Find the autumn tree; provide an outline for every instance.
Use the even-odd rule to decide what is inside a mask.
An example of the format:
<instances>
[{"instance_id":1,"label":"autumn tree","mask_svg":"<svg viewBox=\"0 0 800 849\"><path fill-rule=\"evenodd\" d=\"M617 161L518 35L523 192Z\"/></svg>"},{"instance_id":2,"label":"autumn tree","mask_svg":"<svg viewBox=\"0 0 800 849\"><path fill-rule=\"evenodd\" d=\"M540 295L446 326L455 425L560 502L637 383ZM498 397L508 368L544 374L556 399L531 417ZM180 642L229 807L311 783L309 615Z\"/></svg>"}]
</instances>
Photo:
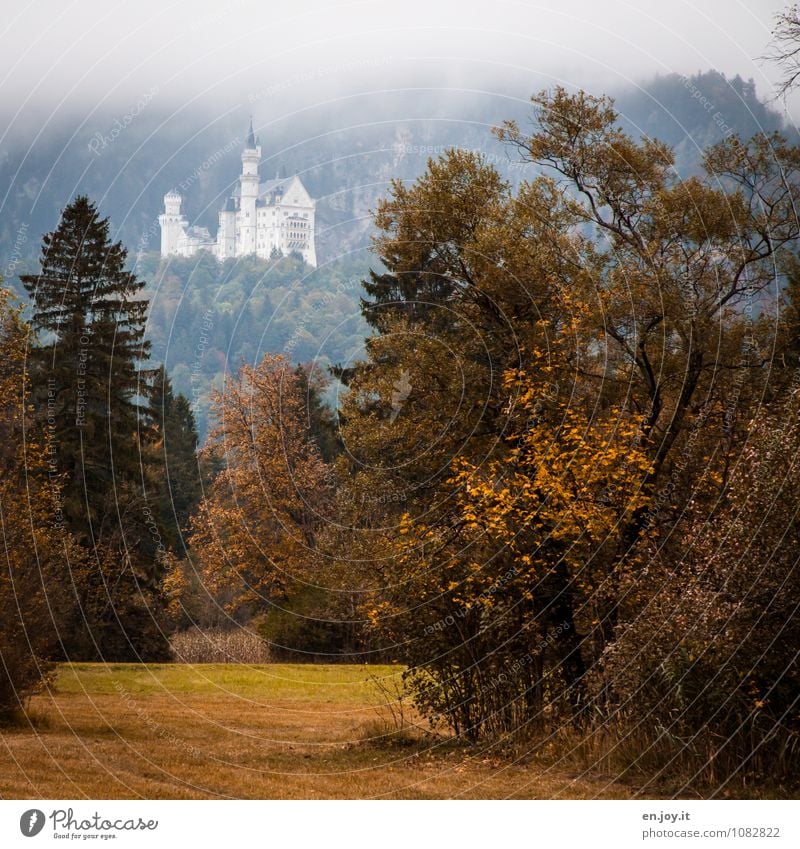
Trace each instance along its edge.
<instances>
[{"instance_id":1,"label":"autumn tree","mask_svg":"<svg viewBox=\"0 0 800 849\"><path fill-rule=\"evenodd\" d=\"M540 367L539 355L560 339L547 392L556 405L570 398L575 378L564 378L564 369L584 343L572 331L573 293L588 290L595 261L591 244L573 233L552 181L526 185L516 194L478 154L454 150L429 166L429 172L411 187L394 184L392 196L379 206L377 247L387 271L366 286L373 298L364 304L365 317L381 332L367 341L368 360L347 374L348 391L341 405L342 436L350 466L337 495L349 505L348 521L360 553L362 587L376 587L371 616L388 647L412 666L422 701L468 734L506 725L542 696L542 686L489 722L485 684L515 656L528 656L548 624L534 621L529 597L514 597L523 581L510 582L506 593L489 592L487 604L507 599L495 609L504 612L495 619L473 601L480 589L518 571L517 555L495 535L465 543L466 469L479 475L488 468L511 468L527 427L529 389L524 380L507 379ZM572 679L581 676L580 635L575 628L553 628L547 662L565 668ZM517 694L525 692L522 676L511 685ZM498 688L491 699L505 698L509 688ZM540 657L524 674L536 677ZM460 709L444 710L446 701Z\"/></svg>"},{"instance_id":2,"label":"autumn tree","mask_svg":"<svg viewBox=\"0 0 800 849\"><path fill-rule=\"evenodd\" d=\"M316 545L317 534L324 521L331 488L325 462L310 436L299 374L284 357L268 355L255 367L245 365L212 396L212 408L216 423L204 452L215 452L223 459L223 467L213 480L191 525L193 556L208 591L234 615L245 616L269 611L271 602L285 598L309 581L305 568Z\"/></svg>"},{"instance_id":3,"label":"autumn tree","mask_svg":"<svg viewBox=\"0 0 800 849\"><path fill-rule=\"evenodd\" d=\"M25 707L27 699L47 679L60 652L60 632L69 611L72 577L80 578L84 570L81 550L74 542L64 524L61 503L62 479L51 465L49 445L30 438L29 427L30 401L24 366L29 332L21 317L21 308L14 304L8 291L0 288L0 388L3 400L0 412L0 521L3 545L3 565L0 571L0 720Z\"/></svg>"},{"instance_id":4,"label":"autumn tree","mask_svg":"<svg viewBox=\"0 0 800 849\"><path fill-rule=\"evenodd\" d=\"M632 139L619 129L611 101L559 90L534 97L538 125L530 136L511 123L498 131L501 138L546 172L513 192L478 155L453 150L410 187L396 183L378 210L376 248L387 271L370 280L364 310L379 333L367 341L367 361L349 371L340 417L349 470L340 491L353 510L354 548L367 552L362 585L375 587L371 617L426 682L422 702L432 704L435 690L457 679L468 683L455 702L474 704L497 668L541 640L555 610L569 627L555 630L539 674L514 684L524 702L532 684L561 682L573 720L585 712L585 678L615 637L620 613L622 566L646 572L646 542L656 535L664 540L689 502L713 503L723 489L750 411L766 380L768 338L756 318L761 300L775 285L774 263L799 234L791 198L797 187L799 153L782 139L727 140L706 152L706 176L678 181L670 148L656 141ZM519 621L478 613L486 586L519 571L520 581L507 581ZM471 523L492 530L492 536L464 542ZM530 413L531 388L538 387L540 411ZM542 455L537 435L553 446L551 455ZM558 417L584 435L579 443ZM530 534L541 516L541 537ZM452 619L457 626L429 632ZM453 606L471 613L457 618Z\"/></svg>"}]
</instances>

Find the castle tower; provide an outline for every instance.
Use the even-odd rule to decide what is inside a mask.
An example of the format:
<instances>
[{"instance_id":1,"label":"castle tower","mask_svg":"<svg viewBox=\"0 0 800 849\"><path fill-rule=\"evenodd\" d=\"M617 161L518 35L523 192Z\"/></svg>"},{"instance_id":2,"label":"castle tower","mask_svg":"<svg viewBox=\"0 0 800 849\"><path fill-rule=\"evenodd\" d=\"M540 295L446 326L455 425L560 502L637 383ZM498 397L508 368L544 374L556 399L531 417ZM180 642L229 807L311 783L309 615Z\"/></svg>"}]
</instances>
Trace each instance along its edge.
<instances>
[{"instance_id":1,"label":"castle tower","mask_svg":"<svg viewBox=\"0 0 800 849\"><path fill-rule=\"evenodd\" d=\"M181 213L181 205L182 199L180 194L174 191L170 191L164 197L164 213L158 216L161 230L161 255L164 256L177 253L179 237L183 234L189 222Z\"/></svg>"},{"instance_id":2,"label":"castle tower","mask_svg":"<svg viewBox=\"0 0 800 849\"><path fill-rule=\"evenodd\" d=\"M233 199L229 198L222 210L219 213L219 225L217 239L217 247L216 254L219 260L224 260L236 256L236 212Z\"/></svg>"},{"instance_id":3,"label":"castle tower","mask_svg":"<svg viewBox=\"0 0 800 849\"><path fill-rule=\"evenodd\" d=\"M258 196L260 180L259 173L259 166L261 155L261 147L254 135L251 118L249 130L242 156L242 173L240 179L239 236L236 248L236 255L245 255L255 253L257 244L256 234L257 220L256 204Z\"/></svg>"}]
</instances>

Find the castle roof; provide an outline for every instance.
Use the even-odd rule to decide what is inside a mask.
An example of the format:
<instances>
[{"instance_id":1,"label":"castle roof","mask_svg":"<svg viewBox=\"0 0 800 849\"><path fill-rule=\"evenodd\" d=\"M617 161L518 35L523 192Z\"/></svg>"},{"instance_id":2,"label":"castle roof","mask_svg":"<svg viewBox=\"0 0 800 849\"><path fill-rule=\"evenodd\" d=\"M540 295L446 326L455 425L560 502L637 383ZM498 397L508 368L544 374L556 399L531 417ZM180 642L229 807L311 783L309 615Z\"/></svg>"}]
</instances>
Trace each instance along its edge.
<instances>
[{"instance_id":1,"label":"castle roof","mask_svg":"<svg viewBox=\"0 0 800 849\"><path fill-rule=\"evenodd\" d=\"M253 125L251 116L250 121L249 129L246 141L246 147L251 149L256 147L256 140L254 136Z\"/></svg>"},{"instance_id":2,"label":"castle roof","mask_svg":"<svg viewBox=\"0 0 800 849\"><path fill-rule=\"evenodd\" d=\"M279 177L261 182L255 200L258 207L272 206L279 203L287 197L292 198L293 203L308 203L309 207L313 207L316 203L311 198L305 186L299 176L296 174L290 177ZM241 195L241 184L233 188L232 194L221 211L235 211L239 206ZM299 185L300 192L292 192L292 186Z\"/></svg>"},{"instance_id":3,"label":"castle roof","mask_svg":"<svg viewBox=\"0 0 800 849\"><path fill-rule=\"evenodd\" d=\"M259 188L259 196L264 196L270 194L279 190L283 191L289 183L289 180L285 178L275 178L277 179L268 180L260 183Z\"/></svg>"}]
</instances>

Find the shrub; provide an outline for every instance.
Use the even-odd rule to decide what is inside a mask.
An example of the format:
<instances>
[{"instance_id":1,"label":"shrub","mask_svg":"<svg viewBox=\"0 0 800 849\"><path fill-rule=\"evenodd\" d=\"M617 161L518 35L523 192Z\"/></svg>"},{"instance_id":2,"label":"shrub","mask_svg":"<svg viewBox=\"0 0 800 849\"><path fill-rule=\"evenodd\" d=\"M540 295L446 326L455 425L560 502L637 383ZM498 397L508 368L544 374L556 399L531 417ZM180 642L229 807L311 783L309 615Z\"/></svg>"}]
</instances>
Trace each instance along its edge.
<instances>
[{"instance_id":1,"label":"shrub","mask_svg":"<svg viewBox=\"0 0 800 849\"><path fill-rule=\"evenodd\" d=\"M797 649L800 638L800 575L797 552L800 526L796 512L800 491L800 429L797 398L791 400L784 411L759 415L751 424L748 442L712 515L689 521L680 541L681 558L655 555L646 573L651 595L646 604L621 623L616 642L606 651L604 685L614 696L615 714L638 731L647 730L655 748L667 739L673 742L672 769L680 761L710 782L723 781L737 773L782 779L796 775L796 754L800 745L800 672ZM630 575L630 588L643 587L642 575Z\"/></svg>"},{"instance_id":2,"label":"shrub","mask_svg":"<svg viewBox=\"0 0 800 849\"><path fill-rule=\"evenodd\" d=\"M347 615L342 598L333 593L310 587L299 587L279 603L274 603L257 628L260 635L269 643L273 658L294 662L375 662L377 655L363 655L362 628L357 622L347 620Z\"/></svg>"},{"instance_id":3,"label":"shrub","mask_svg":"<svg viewBox=\"0 0 800 849\"><path fill-rule=\"evenodd\" d=\"M194 627L172 635L170 643L173 655L177 662L186 663L233 663L262 664L270 661L270 653L267 644L256 634L242 627L236 630L214 629L202 629Z\"/></svg>"},{"instance_id":4,"label":"shrub","mask_svg":"<svg viewBox=\"0 0 800 849\"><path fill-rule=\"evenodd\" d=\"M24 710L29 697L42 687L54 669L54 665L49 659L52 649L51 640L43 640L41 636L34 633L31 627L31 605L17 612L8 609L14 607L13 581L5 574L0 582L0 607L5 615L0 618L0 722L5 722L20 710Z\"/></svg>"}]
</instances>

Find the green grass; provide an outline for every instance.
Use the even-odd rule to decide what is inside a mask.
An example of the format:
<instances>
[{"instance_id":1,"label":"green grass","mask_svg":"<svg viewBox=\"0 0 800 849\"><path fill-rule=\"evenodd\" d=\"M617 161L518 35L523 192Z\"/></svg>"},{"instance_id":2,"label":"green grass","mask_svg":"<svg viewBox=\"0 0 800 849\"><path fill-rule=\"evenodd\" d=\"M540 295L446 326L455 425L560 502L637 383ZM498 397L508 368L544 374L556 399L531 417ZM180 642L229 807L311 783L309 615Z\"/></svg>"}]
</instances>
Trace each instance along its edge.
<instances>
[{"instance_id":1,"label":"green grass","mask_svg":"<svg viewBox=\"0 0 800 849\"><path fill-rule=\"evenodd\" d=\"M287 699L312 703L347 704L382 703L383 699L375 677L392 688L402 673L402 667L385 665L364 666L340 664L322 665L300 664L270 664L253 666L232 664L117 664L80 663L61 665L55 688L56 693L71 694L83 693L104 694L127 693L135 696L162 693L202 696L235 696L253 699Z\"/></svg>"}]
</instances>

